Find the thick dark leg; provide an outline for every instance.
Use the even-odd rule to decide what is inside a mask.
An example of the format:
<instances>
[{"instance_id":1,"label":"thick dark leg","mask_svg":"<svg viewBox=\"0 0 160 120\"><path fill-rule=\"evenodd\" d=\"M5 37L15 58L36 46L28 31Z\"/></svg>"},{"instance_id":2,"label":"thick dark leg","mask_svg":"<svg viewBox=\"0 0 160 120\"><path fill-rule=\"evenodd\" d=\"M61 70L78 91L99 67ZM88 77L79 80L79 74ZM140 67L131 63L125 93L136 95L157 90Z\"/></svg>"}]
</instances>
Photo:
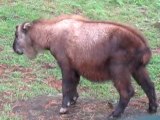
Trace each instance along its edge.
<instances>
[{"instance_id":1,"label":"thick dark leg","mask_svg":"<svg viewBox=\"0 0 160 120\"><path fill-rule=\"evenodd\" d=\"M79 81L80 77L77 73L77 72L69 68L67 69L63 69L62 72L63 79L62 82L62 94L63 92L62 106L60 110L60 113L63 114L67 113L68 111L68 109L67 109L71 104L75 104L78 97L77 88Z\"/></svg>"},{"instance_id":2,"label":"thick dark leg","mask_svg":"<svg viewBox=\"0 0 160 120\"><path fill-rule=\"evenodd\" d=\"M134 90L132 86L131 85L131 77L129 71L125 66L119 65L115 65L113 66L112 64L111 70L112 70L111 72L114 84L116 88L119 93L120 97L119 102L117 106L110 116L109 115L110 119L112 117L117 117L121 116L121 115L124 111L130 100L130 99L134 94Z\"/></svg>"},{"instance_id":3,"label":"thick dark leg","mask_svg":"<svg viewBox=\"0 0 160 120\"><path fill-rule=\"evenodd\" d=\"M140 68L136 70L133 74L133 77L142 88L146 94L149 100L149 107L148 112L153 113L155 113L157 110L157 105L158 107L156 100L156 95L154 86L153 82L151 82L149 75L145 67L140 67Z\"/></svg>"}]
</instances>

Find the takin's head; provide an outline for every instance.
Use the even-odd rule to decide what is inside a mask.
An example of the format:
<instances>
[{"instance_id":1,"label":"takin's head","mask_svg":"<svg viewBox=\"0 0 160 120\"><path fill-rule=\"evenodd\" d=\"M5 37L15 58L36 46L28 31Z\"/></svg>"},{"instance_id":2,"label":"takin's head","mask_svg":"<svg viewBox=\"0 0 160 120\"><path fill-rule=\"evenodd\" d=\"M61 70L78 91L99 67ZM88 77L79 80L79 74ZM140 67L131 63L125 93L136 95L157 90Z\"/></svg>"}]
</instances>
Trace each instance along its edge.
<instances>
[{"instance_id":1,"label":"takin's head","mask_svg":"<svg viewBox=\"0 0 160 120\"><path fill-rule=\"evenodd\" d=\"M16 25L15 38L13 45L13 49L16 53L20 55L25 54L28 58L32 59L36 57L37 53L36 49L33 47L33 42L28 33L29 29L32 27L32 23L30 23L26 22L26 23L21 24L17 26Z\"/></svg>"}]
</instances>

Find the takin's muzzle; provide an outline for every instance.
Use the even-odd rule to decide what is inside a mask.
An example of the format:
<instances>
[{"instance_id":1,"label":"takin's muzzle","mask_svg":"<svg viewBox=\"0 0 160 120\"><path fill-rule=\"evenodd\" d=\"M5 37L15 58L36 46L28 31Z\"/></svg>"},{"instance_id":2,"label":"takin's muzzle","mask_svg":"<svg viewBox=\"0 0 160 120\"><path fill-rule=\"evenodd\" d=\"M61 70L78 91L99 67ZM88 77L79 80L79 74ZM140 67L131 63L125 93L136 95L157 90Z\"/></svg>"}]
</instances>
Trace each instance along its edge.
<instances>
[{"instance_id":1,"label":"takin's muzzle","mask_svg":"<svg viewBox=\"0 0 160 120\"><path fill-rule=\"evenodd\" d=\"M16 42L17 41L14 41L13 46L13 48L14 52L20 55L24 54L23 53L23 51L20 47Z\"/></svg>"}]
</instances>

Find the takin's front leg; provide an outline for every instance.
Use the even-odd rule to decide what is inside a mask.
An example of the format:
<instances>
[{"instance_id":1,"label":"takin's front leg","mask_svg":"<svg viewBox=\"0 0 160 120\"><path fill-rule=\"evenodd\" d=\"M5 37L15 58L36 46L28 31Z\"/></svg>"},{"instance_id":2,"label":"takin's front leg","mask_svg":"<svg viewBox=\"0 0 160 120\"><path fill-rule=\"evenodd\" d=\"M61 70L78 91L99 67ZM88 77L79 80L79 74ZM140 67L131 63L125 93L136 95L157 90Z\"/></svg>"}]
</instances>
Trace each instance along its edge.
<instances>
[{"instance_id":1,"label":"takin's front leg","mask_svg":"<svg viewBox=\"0 0 160 120\"><path fill-rule=\"evenodd\" d=\"M69 68L65 68L67 67L63 68L62 69L62 78L63 76L62 83L62 92L63 96L62 101L62 106L60 110L60 114L64 114L68 112L68 107L71 105L76 103L76 101L78 98L77 86L78 86L80 78L79 74L75 71Z\"/></svg>"},{"instance_id":2,"label":"takin's front leg","mask_svg":"<svg viewBox=\"0 0 160 120\"><path fill-rule=\"evenodd\" d=\"M119 102L116 108L115 109L109 117L110 118L120 117L122 113L123 113L129 102L131 98L134 94L134 90L131 84L131 76L128 69L126 69L128 68L122 65L119 65L115 64L117 65L112 65L111 68L111 73L114 85L119 93L120 97Z\"/></svg>"}]
</instances>

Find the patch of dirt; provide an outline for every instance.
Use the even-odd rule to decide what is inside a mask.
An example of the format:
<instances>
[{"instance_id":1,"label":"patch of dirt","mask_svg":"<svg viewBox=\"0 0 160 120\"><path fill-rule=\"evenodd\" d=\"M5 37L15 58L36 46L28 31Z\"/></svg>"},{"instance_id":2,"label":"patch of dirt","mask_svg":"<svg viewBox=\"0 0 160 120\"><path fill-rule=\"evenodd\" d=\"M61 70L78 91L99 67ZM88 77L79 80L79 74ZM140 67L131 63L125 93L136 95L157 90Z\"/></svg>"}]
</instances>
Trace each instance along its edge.
<instances>
[{"instance_id":1,"label":"patch of dirt","mask_svg":"<svg viewBox=\"0 0 160 120\"><path fill-rule=\"evenodd\" d=\"M140 12L144 15L147 15L147 11L148 13L147 8L143 7L142 7L139 8Z\"/></svg>"},{"instance_id":2,"label":"patch of dirt","mask_svg":"<svg viewBox=\"0 0 160 120\"><path fill-rule=\"evenodd\" d=\"M12 4L17 1L13 0L8 0L4 2L4 0L0 0L0 5L7 4L5 3L10 4Z\"/></svg>"},{"instance_id":3,"label":"patch of dirt","mask_svg":"<svg viewBox=\"0 0 160 120\"><path fill-rule=\"evenodd\" d=\"M42 96L40 96L31 100L25 101L18 101L14 104L13 109L13 113L16 114L23 115L24 119L33 120L40 120L38 119L45 120L71 120L69 119L76 120L85 120L93 118L102 118L106 111L111 112L111 110L109 107L107 102L103 102L99 103L99 101L91 100L80 100L75 106L71 106L69 113L64 115L59 115L59 109L61 106L61 97Z\"/></svg>"},{"instance_id":4,"label":"patch of dirt","mask_svg":"<svg viewBox=\"0 0 160 120\"><path fill-rule=\"evenodd\" d=\"M153 24L153 25L155 28L159 28L160 30L160 21L158 21Z\"/></svg>"},{"instance_id":5,"label":"patch of dirt","mask_svg":"<svg viewBox=\"0 0 160 120\"><path fill-rule=\"evenodd\" d=\"M31 68L27 68L20 66L12 66L9 68L9 72L13 72L18 71L23 73L27 73L32 72L32 69Z\"/></svg>"},{"instance_id":6,"label":"patch of dirt","mask_svg":"<svg viewBox=\"0 0 160 120\"><path fill-rule=\"evenodd\" d=\"M44 83L51 87L55 88L56 90L61 91L62 85L62 81L61 80L57 80L55 77L51 76L48 77L48 79L47 77L45 81L44 79Z\"/></svg>"},{"instance_id":7,"label":"patch of dirt","mask_svg":"<svg viewBox=\"0 0 160 120\"><path fill-rule=\"evenodd\" d=\"M34 81L37 76L33 73L32 68L28 68L20 66L9 66L6 64L0 64L0 77L3 78L7 78L8 75L14 72L21 72L22 74L22 80L27 83L30 83Z\"/></svg>"},{"instance_id":8,"label":"patch of dirt","mask_svg":"<svg viewBox=\"0 0 160 120\"><path fill-rule=\"evenodd\" d=\"M4 109L3 108L3 101L4 103L3 93L0 93L1 98L0 101L0 110Z\"/></svg>"},{"instance_id":9,"label":"patch of dirt","mask_svg":"<svg viewBox=\"0 0 160 120\"><path fill-rule=\"evenodd\" d=\"M155 54L160 54L160 48L154 48L156 49L152 49L152 52Z\"/></svg>"},{"instance_id":10,"label":"patch of dirt","mask_svg":"<svg viewBox=\"0 0 160 120\"><path fill-rule=\"evenodd\" d=\"M79 98L77 104L70 107L69 112L68 114L62 115L59 114L59 110L61 106L61 96L49 96L43 95L45 96L40 96L32 99L26 100L27 101L22 100L15 102L12 110L15 115L20 115L26 120L107 120L107 116L112 112L115 106L111 102L103 101L105 100L85 99ZM147 120L146 118L153 117L158 119L152 119L154 120L159 120L160 116L160 110L159 108L157 114L152 115L152 116L147 113L146 110L147 106L148 106L146 98L139 98L141 99L131 100L130 103L124 113L120 119L117 120ZM136 119L139 118L144 118L142 117L146 117L145 119ZM160 102L159 98L158 103ZM152 120L151 119L147 119L150 120Z\"/></svg>"},{"instance_id":11,"label":"patch of dirt","mask_svg":"<svg viewBox=\"0 0 160 120\"><path fill-rule=\"evenodd\" d=\"M8 66L5 64L0 64L0 77L3 75Z\"/></svg>"},{"instance_id":12,"label":"patch of dirt","mask_svg":"<svg viewBox=\"0 0 160 120\"><path fill-rule=\"evenodd\" d=\"M26 83L32 83L34 80L35 82L35 80L37 76L31 72L24 72L23 74L22 81Z\"/></svg>"},{"instance_id":13,"label":"patch of dirt","mask_svg":"<svg viewBox=\"0 0 160 120\"><path fill-rule=\"evenodd\" d=\"M33 73L32 68L28 68L20 66L12 66L9 70L8 72L15 72L16 71L17 72L18 71L22 73L22 78L23 82L30 83L34 81L37 76L34 74Z\"/></svg>"},{"instance_id":14,"label":"patch of dirt","mask_svg":"<svg viewBox=\"0 0 160 120\"><path fill-rule=\"evenodd\" d=\"M11 103L10 98L9 100L8 96L12 96L16 94L11 91L3 91L5 92L0 92L0 111L2 111L4 106L4 104L6 104L7 102L7 104Z\"/></svg>"},{"instance_id":15,"label":"patch of dirt","mask_svg":"<svg viewBox=\"0 0 160 120\"><path fill-rule=\"evenodd\" d=\"M3 47L1 45L0 48L0 52L3 51Z\"/></svg>"},{"instance_id":16,"label":"patch of dirt","mask_svg":"<svg viewBox=\"0 0 160 120\"><path fill-rule=\"evenodd\" d=\"M42 64L42 68L49 69L54 69L57 65L56 64L44 63Z\"/></svg>"},{"instance_id":17,"label":"patch of dirt","mask_svg":"<svg viewBox=\"0 0 160 120\"><path fill-rule=\"evenodd\" d=\"M0 16L0 20L6 21L7 19L11 19L6 16ZM21 16L14 15L13 18L15 19L19 19L20 17Z\"/></svg>"},{"instance_id":18,"label":"patch of dirt","mask_svg":"<svg viewBox=\"0 0 160 120\"><path fill-rule=\"evenodd\" d=\"M76 8L72 8L74 9L73 13L79 15L84 15L81 13L83 13L81 9Z\"/></svg>"},{"instance_id":19,"label":"patch of dirt","mask_svg":"<svg viewBox=\"0 0 160 120\"><path fill-rule=\"evenodd\" d=\"M17 15L14 15L13 18L15 19L19 19L21 17Z\"/></svg>"},{"instance_id":20,"label":"patch of dirt","mask_svg":"<svg viewBox=\"0 0 160 120\"><path fill-rule=\"evenodd\" d=\"M8 20L7 19L7 17L5 16L0 16L0 19L4 21Z\"/></svg>"},{"instance_id":21,"label":"patch of dirt","mask_svg":"<svg viewBox=\"0 0 160 120\"><path fill-rule=\"evenodd\" d=\"M0 77L4 72L4 67L3 69L0 65Z\"/></svg>"}]
</instances>

